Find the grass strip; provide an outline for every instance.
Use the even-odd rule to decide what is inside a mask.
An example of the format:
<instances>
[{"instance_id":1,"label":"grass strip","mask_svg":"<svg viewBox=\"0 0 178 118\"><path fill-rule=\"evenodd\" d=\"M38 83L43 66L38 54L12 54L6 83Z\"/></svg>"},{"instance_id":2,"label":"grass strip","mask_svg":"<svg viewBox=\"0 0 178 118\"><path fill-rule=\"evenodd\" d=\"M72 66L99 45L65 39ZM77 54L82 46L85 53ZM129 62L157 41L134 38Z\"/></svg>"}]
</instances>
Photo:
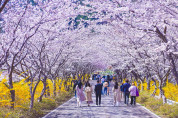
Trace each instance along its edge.
<instances>
[{"instance_id":1,"label":"grass strip","mask_svg":"<svg viewBox=\"0 0 178 118\"><path fill-rule=\"evenodd\" d=\"M163 104L163 100L161 99L159 99L152 97L150 93L146 91L142 91L141 93L140 91L140 95L141 96L137 97L137 102L144 106L153 112L158 115L162 118L178 118L178 106L177 104L171 105L167 104Z\"/></svg>"}]
</instances>

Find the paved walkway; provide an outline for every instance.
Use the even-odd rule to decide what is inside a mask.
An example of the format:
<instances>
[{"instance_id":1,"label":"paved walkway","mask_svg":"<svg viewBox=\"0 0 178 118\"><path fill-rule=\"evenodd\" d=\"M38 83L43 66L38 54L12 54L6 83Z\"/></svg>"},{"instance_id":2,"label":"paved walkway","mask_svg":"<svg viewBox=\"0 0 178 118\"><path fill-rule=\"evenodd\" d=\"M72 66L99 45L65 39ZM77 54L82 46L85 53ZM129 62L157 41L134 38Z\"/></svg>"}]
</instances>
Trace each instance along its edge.
<instances>
[{"instance_id":1,"label":"paved walkway","mask_svg":"<svg viewBox=\"0 0 178 118\"><path fill-rule=\"evenodd\" d=\"M143 106L138 105L134 107L130 106L126 106L123 102L123 99L119 106L113 106L113 95L110 88L110 95L108 96L102 96L101 101L101 106L96 106L95 103L95 94L92 94L92 97L94 102L89 108L85 102L82 103L82 107L77 107L76 100L74 97L67 102L60 106L56 109L51 112L42 118L158 118L157 116L142 107ZM96 82L97 81L92 81L93 87Z\"/></svg>"}]
</instances>

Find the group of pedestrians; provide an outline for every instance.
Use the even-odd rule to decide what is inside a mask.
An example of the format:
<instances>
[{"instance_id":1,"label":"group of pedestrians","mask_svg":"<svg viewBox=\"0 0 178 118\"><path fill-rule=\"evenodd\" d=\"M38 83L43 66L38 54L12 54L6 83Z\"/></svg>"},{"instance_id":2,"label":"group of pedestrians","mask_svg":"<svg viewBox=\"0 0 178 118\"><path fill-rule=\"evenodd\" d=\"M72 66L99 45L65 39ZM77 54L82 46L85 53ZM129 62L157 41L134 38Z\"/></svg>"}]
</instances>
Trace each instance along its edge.
<instances>
[{"instance_id":1,"label":"group of pedestrians","mask_svg":"<svg viewBox=\"0 0 178 118\"><path fill-rule=\"evenodd\" d=\"M126 79L126 81L123 85L123 82L121 86L120 85L121 94L124 98L124 102L128 107L129 103L129 96L131 96L131 100L130 104L132 105L136 105L136 97L140 96L139 95L139 93L137 87L136 88L135 83L130 84L128 79Z\"/></svg>"},{"instance_id":2,"label":"group of pedestrians","mask_svg":"<svg viewBox=\"0 0 178 118\"><path fill-rule=\"evenodd\" d=\"M81 81L75 82L74 86L75 92L76 90L75 95L77 99L77 106L81 106L82 101L86 101L89 107L91 103L93 103L92 97L92 93L94 92L96 96L96 105L99 106L101 105L101 96L103 92L103 89L102 89L104 86L104 95L109 95L108 89L109 83L106 81L105 81L101 83L101 80L97 80L97 83L94 88L94 91L89 81L86 82L84 88ZM113 102L114 106L118 106L121 101L121 98L124 98L124 103L128 105L129 101L129 94L131 97L131 106L132 104L135 105L136 103L136 97L138 93L138 90L136 86L135 86L133 82L131 86L128 80L126 80L126 83L125 83L120 86L119 87L118 82L115 82L114 84L114 88L113 86L112 91L114 95ZM85 91L85 95L84 93Z\"/></svg>"}]
</instances>

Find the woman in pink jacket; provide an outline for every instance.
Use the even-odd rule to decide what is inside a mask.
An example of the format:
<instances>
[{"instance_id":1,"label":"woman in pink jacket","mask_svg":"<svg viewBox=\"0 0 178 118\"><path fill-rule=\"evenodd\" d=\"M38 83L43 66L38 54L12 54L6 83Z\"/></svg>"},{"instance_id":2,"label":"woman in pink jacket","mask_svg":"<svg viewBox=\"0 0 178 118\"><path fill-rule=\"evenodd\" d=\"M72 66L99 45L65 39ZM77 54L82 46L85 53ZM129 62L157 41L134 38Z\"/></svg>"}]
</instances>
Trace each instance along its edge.
<instances>
[{"instance_id":1,"label":"woman in pink jacket","mask_svg":"<svg viewBox=\"0 0 178 118\"><path fill-rule=\"evenodd\" d=\"M130 94L131 98L131 106L132 104L136 105L136 93L138 89L137 88L133 82L131 86L129 89Z\"/></svg>"},{"instance_id":2,"label":"woman in pink jacket","mask_svg":"<svg viewBox=\"0 0 178 118\"><path fill-rule=\"evenodd\" d=\"M77 103L78 108L80 106L81 108L81 104L83 100L84 102L86 100L85 96L83 92L83 86L81 82L80 80L78 84L76 87Z\"/></svg>"}]
</instances>

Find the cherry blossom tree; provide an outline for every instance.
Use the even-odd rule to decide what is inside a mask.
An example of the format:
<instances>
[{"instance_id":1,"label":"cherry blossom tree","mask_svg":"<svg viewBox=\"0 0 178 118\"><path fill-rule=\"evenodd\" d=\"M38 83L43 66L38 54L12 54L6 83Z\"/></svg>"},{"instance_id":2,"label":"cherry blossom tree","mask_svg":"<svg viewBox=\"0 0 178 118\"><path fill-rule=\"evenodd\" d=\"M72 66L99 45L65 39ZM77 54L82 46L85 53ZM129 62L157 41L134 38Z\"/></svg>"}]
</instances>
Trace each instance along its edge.
<instances>
[{"instance_id":1,"label":"cherry blossom tree","mask_svg":"<svg viewBox=\"0 0 178 118\"><path fill-rule=\"evenodd\" d=\"M0 32L1 37L0 50L0 67L4 69L8 70L9 80L9 88L13 89L13 83L12 75L15 70L22 71L21 65L23 66L31 72L31 83L34 80L38 82L42 80L44 85L44 90L42 91L40 101L42 100L42 97L46 88L46 78L50 78L54 84L57 77L62 76L65 78L65 74L69 69L74 75L77 74L79 79L86 74L90 74L95 70L99 69L101 70L110 65L112 65L119 75L121 80L129 76L133 79L143 81L146 76L148 84L151 79L155 79L159 81L160 97L164 96L164 92L162 89L167 78L178 84L178 75L177 68L178 64L177 59L178 42L177 37L177 4L175 0L159 0L155 1L141 0L63 0L60 1L56 0L33 0L29 1L15 0L0 0ZM11 89L12 102L15 102L15 92ZM31 89L31 95L35 94L35 88ZM26 76L30 73L26 72ZM58 74L63 72L63 75Z\"/></svg>"}]
</instances>

